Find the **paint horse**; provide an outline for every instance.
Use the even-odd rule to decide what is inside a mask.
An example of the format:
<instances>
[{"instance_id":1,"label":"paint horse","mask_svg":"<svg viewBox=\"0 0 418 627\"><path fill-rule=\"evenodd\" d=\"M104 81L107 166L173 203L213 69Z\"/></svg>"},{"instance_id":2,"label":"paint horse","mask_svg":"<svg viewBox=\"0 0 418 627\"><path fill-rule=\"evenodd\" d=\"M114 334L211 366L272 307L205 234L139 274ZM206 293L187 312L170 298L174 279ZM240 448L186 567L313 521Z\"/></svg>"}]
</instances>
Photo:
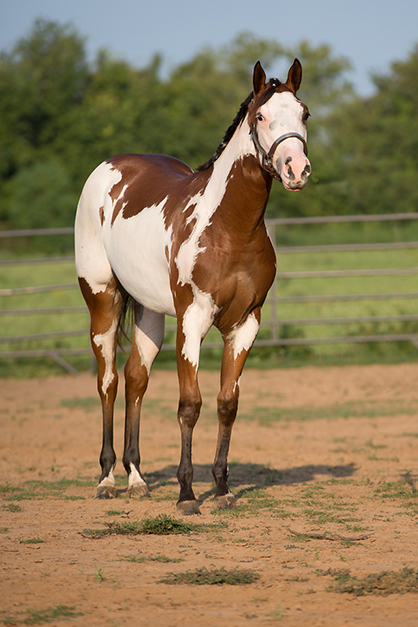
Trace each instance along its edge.
<instances>
[{"instance_id":1,"label":"paint horse","mask_svg":"<svg viewBox=\"0 0 418 627\"><path fill-rule=\"evenodd\" d=\"M199 505L193 492L192 437L202 403L198 382L198 367L201 342L212 325L219 329L224 342L220 390L217 400L219 425L217 446L212 471L216 486L214 508L234 507L235 501L228 485L228 454L232 429L237 413L240 377L248 354L259 328L261 308L275 277L276 257L264 223L264 215L273 179L281 180L286 190L296 191L306 187L311 169L306 144L308 109L296 96L302 77L301 63L295 58L284 84L275 78L268 81L260 62L254 66L253 91L244 102L214 156L195 172L177 159L162 155L123 154L111 158L96 168L87 181L79 202L75 227L76 265L80 286L91 316L90 340L98 363L98 388L103 412L103 439L100 461L102 472L96 494L97 499L116 497L114 470L116 459L113 443L113 410L118 380L115 359L119 321L128 297L133 305L134 325L132 348L125 367L126 410L123 463L128 475L128 495L133 496L150 496L140 469L139 432L141 403L148 384L151 366L163 343L165 315L177 317L176 349L179 386L178 421L181 433L181 456L177 474L181 490L176 510L183 515L199 513Z\"/></svg>"}]
</instances>

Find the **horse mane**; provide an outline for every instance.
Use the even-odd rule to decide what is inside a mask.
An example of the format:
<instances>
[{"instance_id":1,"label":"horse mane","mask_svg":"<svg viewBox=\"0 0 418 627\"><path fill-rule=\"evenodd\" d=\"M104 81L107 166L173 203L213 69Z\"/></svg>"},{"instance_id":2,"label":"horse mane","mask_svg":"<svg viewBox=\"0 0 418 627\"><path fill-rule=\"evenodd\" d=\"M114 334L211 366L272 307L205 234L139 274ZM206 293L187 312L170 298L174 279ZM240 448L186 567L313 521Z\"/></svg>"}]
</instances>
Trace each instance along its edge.
<instances>
[{"instance_id":1,"label":"horse mane","mask_svg":"<svg viewBox=\"0 0 418 627\"><path fill-rule=\"evenodd\" d=\"M231 139L238 127L244 119L247 114L250 105L254 98L254 94L252 91L242 103L239 110L232 123L228 128L224 136L222 141L219 145L214 154L208 161L198 167L197 166L197 171L203 171L209 168L221 155ZM277 87L281 86L281 82L279 79L272 78L269 82L266 90L262 92L262 96L257 104L260 106L266 102L273 94Z\"/></svg>"}]
</instances>

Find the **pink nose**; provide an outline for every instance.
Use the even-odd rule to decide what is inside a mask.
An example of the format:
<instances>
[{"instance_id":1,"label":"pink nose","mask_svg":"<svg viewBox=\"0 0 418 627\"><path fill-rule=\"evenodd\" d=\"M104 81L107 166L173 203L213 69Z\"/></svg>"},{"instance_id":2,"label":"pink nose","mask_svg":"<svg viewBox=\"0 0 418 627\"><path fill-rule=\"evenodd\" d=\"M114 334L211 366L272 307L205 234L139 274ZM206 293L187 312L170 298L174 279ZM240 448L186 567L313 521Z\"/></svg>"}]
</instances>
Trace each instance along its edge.
<instances>
[{"instance_id":1,"label":"pink nose","mask_svg":"<svg viewBox=\"0 0 418 627\"><path fill-rule=\"evenodd\" d=\"M305 187L308 181L311 171L311 166L309 160L305 158L302 160L298 159L294 161L291 156L288 156L285 161L282 172L282 180L287 188L293 190L299 190Z\"/></svg>"}]
</instances>

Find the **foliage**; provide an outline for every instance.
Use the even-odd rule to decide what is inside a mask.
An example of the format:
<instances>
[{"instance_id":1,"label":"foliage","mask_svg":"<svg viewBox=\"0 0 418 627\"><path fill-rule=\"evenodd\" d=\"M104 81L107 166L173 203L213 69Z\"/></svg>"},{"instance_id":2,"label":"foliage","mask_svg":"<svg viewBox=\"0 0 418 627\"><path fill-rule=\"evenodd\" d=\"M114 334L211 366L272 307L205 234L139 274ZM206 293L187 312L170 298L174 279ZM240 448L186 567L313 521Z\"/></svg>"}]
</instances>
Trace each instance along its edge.
<instances>
[{"instance_id":1,"label":"foliage","mask_svg":"<svg viewBox=\"0 0 418 627\"><path fill-rule=\"evenodd\" d=\"M418 189L416 184L418 168L418 122L415 114L418 103L418 87L415 79L418 69L418 45L404 62L393 62L390 75L373 77L377 92L371 97L366 99L357 98L331 115L328 120L329 139L327 143L330 159L333 165L330 169L330 188L334 193L334 205L344 203L347 213L383 213L416 211L418 202ZM333 208L329 203L330 213Z\"/></svg>"},{"instance_id":2,"label":"foliage","mask_svg":"<svg viewBox=\"0 0 418 627\"><path fill-rule=\"evenodd\" d=\"M197 167L213 154L242 102L251 90L253 64L260 58L267 72L279 64L285 73L295 56L299 56L305 67L302 97L309 99L313 115L312 138L318 137L325 114L342 100L348 90L342 77L348 66L346 59L334 59L328 46L313 47L304 41L294 50L287 49L277 41L260 39L249 33L241 33L229 44L218 50L206 48L197 53L191 60L176 67L167 78L160 75L161 57L157 54L145 68L137 69L122 59L115 58L106 50L100 51L93 63L88 63L83 39L72 26L38 19L27 36L16 43L13 49L0 54L0 223L6 228L19 228L72 225L76 204L82 185L92 170L104 159L122 152L152 152L169 154ZM300 213L298 195L283 195L286 211Z\"/></svg>"},{"instance_id":3,"label":"foliage","mask_svg":"<svg viewBox=\"0 0 418 627\"><path fill-rule=\"evenodd\" d=\"M334 56L328 45L314 46L304 40L293 48L284 47L279 41L259 39L250 33L242 33L220 50L205 47L189 61L174 68L168 77L161 78L161 56L156 55L147 66L139 69L101 49L93 63L87 61L84 41L72 26L38 19L27 36L19 41L11 51L0 53L0 223L5 229L72 225L78 196L86 178L100 162L114 154L125 152L152 152L169 154L197 167L213 154L242 102L251 89L253 64L259 58L268 72L280 68L281 79L285 81L287 69L296 56L303 64L303 80L299 96L310 107L309 144L313 172L310 184L303 194L290 194L274 184L268 210L269 215L296 215L308 215L413 211L417 207L418 123L414 114L418 103L418 87L415 79L418 68L418 45L406 60L394 62L389 76L374 76L376 93L368 98L359 98L345 77L351 66L346 58Z\"/></svg>"}]
</instances>

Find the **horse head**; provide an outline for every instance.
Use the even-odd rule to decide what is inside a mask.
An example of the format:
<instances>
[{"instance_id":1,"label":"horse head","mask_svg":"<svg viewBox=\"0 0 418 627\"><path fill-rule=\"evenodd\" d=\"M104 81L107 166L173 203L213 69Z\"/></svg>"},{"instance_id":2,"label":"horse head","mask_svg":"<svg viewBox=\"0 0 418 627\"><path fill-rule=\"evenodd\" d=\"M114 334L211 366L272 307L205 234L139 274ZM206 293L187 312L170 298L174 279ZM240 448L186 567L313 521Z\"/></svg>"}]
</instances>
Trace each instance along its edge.
<instances>
[{"instance_id":1,"label":"horse head","mask_svg":"<svg viewBox=\"0 0 418 627\"><path fill-rule=\"evenodd\" d=\"M311 170L311 166L308 158L306 141L307 133L307 121L309 114L307 107L297 98L296 94L301 82L302 74L302 69L300 61L296 59L289 70L286 82L282 83L277 79L271 79L267 83L265 73L259 61L255 64L253 78L253 99L249 107L249 121L251 136L259 157L262 168L274 177L282 182L285 188L290 191L298 191L304 188L308 181Z\"/></svg>"}]
</instances>

